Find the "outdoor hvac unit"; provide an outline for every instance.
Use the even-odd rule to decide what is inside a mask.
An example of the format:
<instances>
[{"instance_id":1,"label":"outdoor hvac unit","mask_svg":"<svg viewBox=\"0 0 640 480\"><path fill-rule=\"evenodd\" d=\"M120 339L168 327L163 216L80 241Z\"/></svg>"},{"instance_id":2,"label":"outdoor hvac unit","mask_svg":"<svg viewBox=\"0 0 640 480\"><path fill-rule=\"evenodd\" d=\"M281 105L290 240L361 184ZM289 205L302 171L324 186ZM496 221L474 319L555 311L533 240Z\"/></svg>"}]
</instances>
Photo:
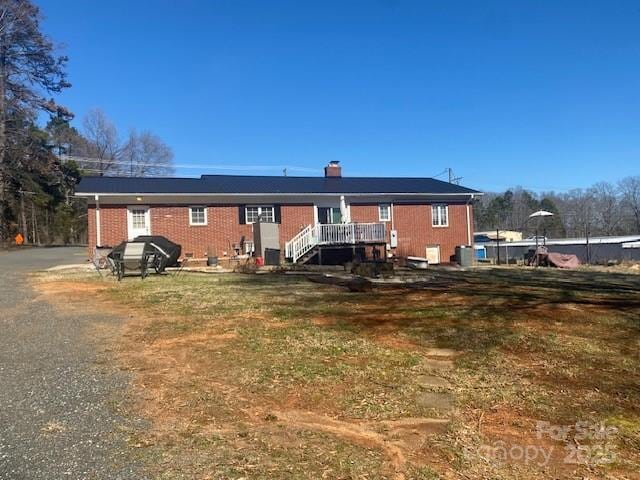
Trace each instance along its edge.
<instances>
[{"instance_id":1,"label":"outdoor hvac unit","mask_svg":"<svg viewBox=\"0 0 640 480\"><path fill-rule=\"evenodd\" d=\"M254 255L260 257L265 257L265 250L267 249L280 250L279 235L279 224L275 223L269 223L257 222L253 224L253 233Z\"/></svg>"}]
</instances>

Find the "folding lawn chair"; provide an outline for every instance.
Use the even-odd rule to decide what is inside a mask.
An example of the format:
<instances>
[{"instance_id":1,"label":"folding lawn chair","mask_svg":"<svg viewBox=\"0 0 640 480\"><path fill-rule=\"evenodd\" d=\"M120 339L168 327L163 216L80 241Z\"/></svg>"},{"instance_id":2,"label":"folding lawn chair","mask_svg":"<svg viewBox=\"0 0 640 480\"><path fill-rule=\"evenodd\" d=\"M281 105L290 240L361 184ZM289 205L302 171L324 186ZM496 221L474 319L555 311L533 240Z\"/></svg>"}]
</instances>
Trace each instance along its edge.
<instances>
[{"instance_id":1,"label":"folding lawn chair","mask_svg":"<svg viewBox=\"0 0 640 480\"><path fill-rule=\"evenodd\" d=\"M158 245L150 241L149 244L154 250L153 257L150 262L154 269L156 273L160 274L165 270L167 263L171 255L163 249Z\"/></svg>"},{"instance_id":2,"label":"folding lawn chair","mask_svg":"<svg viewBox=\"0 0 640 480\"><path fill-rule=\"evenodd\" d=\"M181 260L180 260L178 269L175 271L173 275L176 277L180 276L180 275L183 271L183 270L187 265L189 261L189 257L185 257Z\"/></svg>"},{"instance_id":3,"label":"folding lawn chair","mask_svg":"<svg viewBox=\"0 0 640 480\"><path fill-rule=\"evenodd\" d=\"M145 243L135 242L129 242L125 244L124 251L121 257L113 260L116 265L117 276L119 281L122 279L127 271L135 270L140 271L143 280L148 274L149 255L145 251Z\"/></svg>"}]
</instances>

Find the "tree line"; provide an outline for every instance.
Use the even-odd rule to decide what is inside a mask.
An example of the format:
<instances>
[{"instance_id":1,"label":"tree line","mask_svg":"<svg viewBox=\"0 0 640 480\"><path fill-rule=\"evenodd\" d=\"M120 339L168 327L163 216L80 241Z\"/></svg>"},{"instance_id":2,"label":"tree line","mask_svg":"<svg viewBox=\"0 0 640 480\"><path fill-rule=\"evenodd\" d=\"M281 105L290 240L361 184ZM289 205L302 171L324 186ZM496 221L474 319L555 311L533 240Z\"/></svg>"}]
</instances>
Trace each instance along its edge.
<instances>
[{"instance_id":1,"label":"tree line","mask_svg":"<svg viewBox=\"0 0 640 480\"><path fill-rule=\"evenodd\" d=\"M27 0L0 0L0 244L9 243L19 232L29 243L78 243L86 241L86 204L73 197L74 189L82 175L166 175L172 173L173 152L159 137L148 131L130 130L123 139L112 121L99 109L90 110L83 118L79 129L73 125L74 114L52 98L72 86L67 80L66 69L68 58L58 54L53 42L40 29L41 14L37 6Z\"/></svg>"},{"instance_id":2,"label":"tree line","mask_svg":"<svg viewBox=\"0 0 640 480\"><path fill-rule=\"evenodd\" d=\"M594 236L631 235L640 234L640 176L629 176L614 184L609 182L599 182L586 189L574 189L564 193L552 192L537 193L518 187L499 193L486 193L475 207L476 231L501 229L523 231L526 236L535 234L536 222L530 219L529 215L538 210L547 210L555 215L544 220L543 227L548 237L560 238Z\"/></svg>"}]
</instances>

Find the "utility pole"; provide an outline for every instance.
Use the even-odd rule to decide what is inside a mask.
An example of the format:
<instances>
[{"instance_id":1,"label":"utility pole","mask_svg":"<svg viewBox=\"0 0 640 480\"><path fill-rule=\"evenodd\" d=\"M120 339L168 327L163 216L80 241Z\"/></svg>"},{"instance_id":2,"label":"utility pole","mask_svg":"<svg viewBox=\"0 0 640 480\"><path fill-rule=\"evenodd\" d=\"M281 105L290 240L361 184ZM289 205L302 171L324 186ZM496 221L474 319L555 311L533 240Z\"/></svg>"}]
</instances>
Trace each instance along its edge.
<instances>
[{"instance_id":1,"label":"utility pole","mask_svg":"<svg viewBox=\"0 0 640 480\"><path fill-rule=\"evenodd\" d=\"M586 211L587 211L586 220L586 227L585 231L586 243L586 250L587 264L591 265L591 254L589 241L590 231L590 209L588 205Z\"/></svg>"},{"instance_id":2,"label":"utility pole","mask_svg":"<svg viewBox=\"0 0 640 480\"><path fill-rule=\"evenodd\" d=\"M20 194L20 205L21 209L20 213L21 219L22 232L25 242L29 243L28 242L28 229L26 217L26 213L24 197L26 195L34 195L36 192L25 191L21 189L17 192ZM32 211L33 209L33 202L32 204ZM31 239L34 240L34 238Z\"/></svg>"},{"instance_id":3,"label":"utility pole","mask_svg":"<svg viewBox=\"0 0 640 480\"><path fill-rule=\"evenodd\" d=\"M591 263L591 259L590 248L589 239L590 231L589 233L590 228L589 219L587 219L587 223L585 231L586 241L586 254L587 264L590 265Z\"/></svg>"},{"instance_id":4,"label":"utility pole","mask_svg":"<svg viewBox=\"0 0 640 480\"><path fill-rule=\"evenodd\" d=\"M448 175L448 179L449 183L455 184L459 185L459 184L463 177L457 177L455 176L452 168L448 167L447 169Z\"/></svg>"},{"instance_id":5,"label":"utility pole","mask_svg":"<svg viewBox=\"0 0 640 480\"><path fill-rule=\"evenodd\" d=\"M31 203L32 217L32 240L34 244L39 244L39 240L38 235L37 226L36 211L34 201L33 203L33 199Z\"/></svg>"},{"instance_id":6,"label":"utility pole","mask_svg":"<svg viewBox=\"0 0 640 480\"><path fill-rule=\"evenodd\" d=\"M20 196L20 206L21 210L20 212L22 228L22 234L24 238L25 242L28 242L28 237L26 217L24 197L25 193L23 190L19 190Z\"/></svg>"}]
</instances>

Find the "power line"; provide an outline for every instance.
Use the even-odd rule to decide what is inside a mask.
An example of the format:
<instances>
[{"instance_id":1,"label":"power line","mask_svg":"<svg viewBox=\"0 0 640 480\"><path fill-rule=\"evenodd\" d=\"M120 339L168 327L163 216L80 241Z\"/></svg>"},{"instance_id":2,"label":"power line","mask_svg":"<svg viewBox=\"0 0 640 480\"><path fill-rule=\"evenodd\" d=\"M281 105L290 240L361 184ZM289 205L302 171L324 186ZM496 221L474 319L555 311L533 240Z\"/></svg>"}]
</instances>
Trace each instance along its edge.
<instances>
[{"instance_id":1,"label":"power line","mask_svg":"<svg viewBox=\"0 0 640 480\"><path fill-rule=\"evenodd\" d=\"M448 171L449 170L445 168L445 169L436 175L432 175L431 178L436 178L441 176L447 173Z\"/></svg>"},{"instance_id":2,"label":"power line","mask_svg":"<svg viewBox=\"0 0 640 480\"><path fill-rule=\"evenodd\" d=\"M137 167L174 168L190 169L237 170L247 171L256 170L261 170L265 171L286 169L296 171L318 173L319 169L286 165L245 165L223 164L162 164L151 162L132 162L124 160L114 160L91 157L65 156L59 157L64 161L74 161L82 163L98 164L108 166L114 165L130 167L131 166Z\"/></svg>"}]
</instances>

